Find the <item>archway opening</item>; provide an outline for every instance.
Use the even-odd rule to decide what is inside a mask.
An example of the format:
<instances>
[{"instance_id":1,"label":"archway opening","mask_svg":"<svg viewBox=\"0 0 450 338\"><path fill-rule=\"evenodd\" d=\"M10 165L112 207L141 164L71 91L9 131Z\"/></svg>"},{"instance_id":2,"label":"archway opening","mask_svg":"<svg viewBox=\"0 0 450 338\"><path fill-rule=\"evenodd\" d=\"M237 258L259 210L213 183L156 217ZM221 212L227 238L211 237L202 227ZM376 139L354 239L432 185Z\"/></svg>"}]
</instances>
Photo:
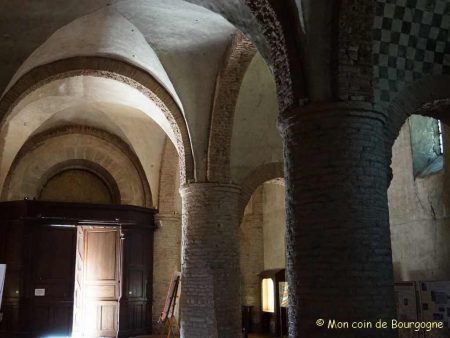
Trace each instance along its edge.
<instances>
[{"instance_id":1,"label":"archway opening","mask_svg":"<svg viewBox=\"0 0 450 338\"><path fill-rule=\"evenodd\" d=\"M286 250L285 239L286 233L284 203L285 188L283 179L273 179L261 184L253 193L245 208L240 229L241 300L244 313L244 328L248 333L281 336L287 333L287 286L285 273L286 265Z\"/></svg>"},{"instance_id":2,"label":"archway opening","mask_svg":"<svg viewBox=\"0 0 450 338\"><path fill-rule=\"evenodd\" d=\"M448 263L450 234L448 213L450 200L449 196L450 190L448 138L450 130L447 125L436 119L434 112L421 110L424 115L411 115L404 123L392 148L392 168L393 176L388 192L393 265L399 319L404 320L424 321L440 319L446 323L447 314L441 310L444 305L432 295L440 294L450 287L450 267Z\"/></svg>"}]
</instances>

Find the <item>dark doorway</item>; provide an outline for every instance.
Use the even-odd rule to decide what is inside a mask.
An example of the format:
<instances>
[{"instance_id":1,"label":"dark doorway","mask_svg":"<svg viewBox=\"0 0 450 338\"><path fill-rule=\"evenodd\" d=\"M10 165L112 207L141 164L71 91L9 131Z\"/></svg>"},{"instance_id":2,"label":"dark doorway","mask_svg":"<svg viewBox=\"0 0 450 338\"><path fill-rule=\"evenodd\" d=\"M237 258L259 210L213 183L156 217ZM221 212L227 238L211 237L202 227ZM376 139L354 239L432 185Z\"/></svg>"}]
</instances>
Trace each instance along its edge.
<instances>
[{"instance_id":1,"label":"dark doorway","mask_svg":"<svg viewBox=\"0 0 450 338\"><path fill-rule=\"evenodd\" d=\"M90 301L93 309L104 309L103 321L97 321L98 336L126 336L151 333L151 318L154 210L131 206L61 203L24 200L0 203L0 263L7 264L5 287L2 306L3 318L0 324L0 337L24 337L69 336L78 312L83 312ZM109 255L113 251L117 260L106 259L101 255ZM89 244L92 250L87 251ZM113 265L105 262L113 261ZM84 241L89 237L89 242ZM85 263L91 261L91 265Z\"/></svg>"}]
</instances>

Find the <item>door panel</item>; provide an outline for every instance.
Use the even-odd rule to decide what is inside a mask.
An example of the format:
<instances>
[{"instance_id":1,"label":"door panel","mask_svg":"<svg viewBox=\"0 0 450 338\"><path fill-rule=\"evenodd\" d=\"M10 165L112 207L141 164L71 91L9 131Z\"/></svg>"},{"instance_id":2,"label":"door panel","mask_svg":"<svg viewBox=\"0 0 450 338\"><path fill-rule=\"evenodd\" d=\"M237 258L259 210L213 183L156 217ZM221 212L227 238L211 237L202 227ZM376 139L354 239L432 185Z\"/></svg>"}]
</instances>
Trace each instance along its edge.
<instances>
[{"instance_id":1,"label":"door panel","mask_svg":"<svg viewBox=\"0 0 450 338\"><path fill-rule=\"evenodd\" d=\"M116 248L117 244L117 231L103 230L105 231L92 230L94 231L87 231L86 235L86 282L91 283L114 282L116 281L118 272L116 259L111 259L117 256L117 252Z\"/></svg>"},{"instance_id":2,"label":"door panel","mask_svg":"<svg viewBox=\"0 0 450 338\"><path fill-rule=\"evenodd\" d=\"M32 246L29 252L29 260L31 268L28 272L30 278L26 290L26 296L23 306L28 317L27 324L33 332L39 332L39 335L46 335L69 334L72 326L71 322L73 315L74 268L75 258L74 252L76 236L75 228L48 227L33 229L31 239Z\"/></svg>"},{"instance_id":3,"label":"door panel","mask_svg":"<svg viewBox=\"0 0 450 338\"><path fill-rule=\"evenodd\" d=\"M152 288L152 251L153 239L152 232L135 229L128 229L124 231L123 252L124 262L123 281L124 285L123 292L120 304L121 308L120 312L121 316L120 321L120 337L127 337L141 335L151 332Z\"/></svg>"},{"instance_id":4,"label":"door panel","mask_svg":"<svg viewBox=\"0 0 450 338\"><path fill-rule=\"evenodd\" d=\"M73 337L79 337L81 336L83 321L83 298L82 289L84 278L84 232L82 228L78 226L77 231L76 258L75 273L74 299L73 322L73 327L72 331Z\"/></svg>"},{"instance_id":5,"label":"door panel","mask_svg":"<svg viewBox=\"0 0 450 338\"><path fill-rule=\"evenodd\" d=\"M82 321L77 323L77 331L82 333L84 337L116 337L118 333L119 308L121 277L121 248L120 229L116 228L83 227L82 239L83 241L83 254L80 253L79 264L83 266L80 270L84 272L79 290L79 296L81 299L77 304L79 308L74 311Z\"/></svg>"}]
</instances>

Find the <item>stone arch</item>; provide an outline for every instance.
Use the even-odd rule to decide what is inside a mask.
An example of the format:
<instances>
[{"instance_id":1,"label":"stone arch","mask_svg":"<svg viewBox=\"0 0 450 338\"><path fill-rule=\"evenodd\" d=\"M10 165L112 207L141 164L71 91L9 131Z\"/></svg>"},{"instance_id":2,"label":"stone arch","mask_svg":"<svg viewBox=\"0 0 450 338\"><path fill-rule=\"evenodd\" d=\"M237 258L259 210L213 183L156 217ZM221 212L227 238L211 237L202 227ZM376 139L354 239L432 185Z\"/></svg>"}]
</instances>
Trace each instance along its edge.
<instances>
[{"instance_id":1,"label":"stone arch","mask_svg":"<svg viewBox=\"0 0 450 338\"><path fill-rule=\"evenodd\" d=\"M271 162L258 167L251 173L246 178L242 187L240 207L241 219L239 232L241 277L242 301L244 305L254 306L253 321L258 328L261 324L260 320L261 312L261 286L258 274L265 269L265 259L266 255L271 249L267 249L265 245L265 207L265 192L264 183L273 182L281 184L284 178L282 162ZM280 235L284 237L284 232Z\"/></svg>"},{"instance_id":2,"label":"stone arch","mask_svg":"<svg viewBox=\"0 0 450 338\"><path fill-rule=\"evenodd\" d=\"M101 171L96 172L100 174L106 171L112 177L120 193L121 203L149 207L153 206L151 192L145 173L139 160L130 147L116 136L95 128L80 126L66 126L46 131L31 137L24 145L15 158L6 178L2 193L2 200L21 199L25 197L36 198L46 179L57 173L55 170L61 169L67 164L91 162L96 168L101 167ZM93 165L83 167L92 170ZM107 180L108 175L101 175ZM50 155L48 149L52 150Z\"/></svg>"},{"instance_id":3,"label":"stone arch","mask_svg":"<svg viewBox=\"0 0 450 338\"><path fill-rule=\"evenodd\" d=\"M298 63L299 59L298 41L292 40L287 43L287 38L291 39L294 34L299 30L294 28L299 18L292 18L295 6L293 2L284 2L276 7L276 2L272 2L268 0L240 0L243 4L249 8L259 23L264 37L268 46L269 52L269 59L277 86L279 106L280 112L283 112L296 103L296 101L303 93L304 85L302 80L298 88L294 88L293 81L293 74L297 74L301 67ZM280 19L284 16L284 21ZM297 78L301 78L300 73Z\"/></svg>"},{"instance_id":4,"label":"stone arch","mask_svg":"<svg viewBox=\"0 0 450 338\"><path fill-rule=\"evenodd\" d=\"M262 184L267 181L280 178L284 178L284 174L283 163L279 162L271 162L273 163L268 163L261 166L252 171L243 181L241 188L241 201L240 203L242 214L254 191Z\"/></svg>"},{"instance_id":5,"label":"stone arch","mask_svg":"<svg viewBox=\"0 0 450 338\"><path fill-rule=\"evenodd\" d=\"M386 110L388 115L387 135L388 149L391 149L393 144L399 133L401 128L409 116L413 114L417 114L429 116L438 119L450 126L450 115L447 109L450 103L450 76L440 75L442 76L428 76L414 82L405 88L391 101Z\"/></svg>"},{"instance_id":6,"label":"stone arch","mask_svg":"<svg viewBox=\"0 0 450 338\"><path fill-rule=\"evenodd\" d=\"M234 36L227 53L225 64L217 78L211 120L208 151L208 164L207 173L208 181L213 182L230 182L230 169L231 141L235 108L238 98L241 85L247 69L256 52L255 46L241 33L237 32Z\"/></svg>"},{"instance_id":7,"label":"stone arch","mask_svg":"<svg viewBox=\"0 0 450 338\"><path fill-rule=\"evenodd\" d=\"M59 163L50 168L42 177L38 185L37 193L37 197L39 200L41 196L46 184L51 180L58 175L63 173L67 171L76 169L86 171L93 174L103 182L107 186L114 204L120 204L121 200L120 190L112 175L104 168L96 163L88 160L80 159L74 159Z\"/></svg>"},{"instance_id":8,"label":"stone arch","mask_svg":"<svg viewBox=\"0 0 450 338\"><path fill-rule=\"evenodd\" d=\"M450 116L444 108L449 106L450 94L450 76L442 75L436 76L428 76L414 82L405 88L392 99L385 110L387 116L387 120L385 140L386 156L387 160L388 186L392 179L392 169L390 166L392 159L392 150L394 143L398 136L402 127L410 115L416 114L433 117L440 120L445 124L450 125Z\"/></svg>"},{"instance_id":9,"label":"stone arch","mask_svg":"<svg viewBox=\"0 0 450 338\"><path fill-rule=\"evenodd\" d=\"M286 1L254 0L239 0L235 1L221 0L211 2L200 0L186 0L204 7L221 15L243 32L255 45L270 67L274 76L278 91L278 99L281 112L298 103L298 99L303 98L306 91L302 64L304 60L301 56L300 45L301 35L304 35L301 19L298 14L300 2L292 0Z\"/></svg>"},{"instance_id":10,"label":"stone arch","mask_svg":"<svg viewBox=\"0 0 450 338\"><path fill-rule=\"evenodd\" d=\"M126 62L105 57L93 56L83 56L60 60L47 64L35 67L20 77L8 90L0 100L0 117L1 125L4 125L16 105L27 95L38 88L50 82L65 78L84 75L108 78L124 83L138 90L158 106L168 121L173 132L174 140L180 159L180 170L182 182L194 179L194 162L188 130L183 114L177 103L170 94L152 75L141 69Z\"/></svg>"}]
</instances>

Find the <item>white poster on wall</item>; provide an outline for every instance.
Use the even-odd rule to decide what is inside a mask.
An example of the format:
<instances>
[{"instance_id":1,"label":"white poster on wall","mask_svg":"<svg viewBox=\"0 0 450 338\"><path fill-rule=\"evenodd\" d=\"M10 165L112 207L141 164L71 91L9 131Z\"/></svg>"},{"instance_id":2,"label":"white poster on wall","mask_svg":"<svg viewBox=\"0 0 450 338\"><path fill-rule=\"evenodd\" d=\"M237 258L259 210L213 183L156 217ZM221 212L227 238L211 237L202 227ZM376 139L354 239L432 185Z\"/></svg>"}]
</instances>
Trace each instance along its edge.
<instances>
[{"instance_id":1,"label":"white poster on wall","mask_svg":"<svg viewBox=\"0 0 450 338\"><path fill-rule=\"evenodd\" d=\"M4 284L5 280L6 268L6 264L0 264L0 311L1 309L3 293Z\"/></svg>"}]
</instances>

